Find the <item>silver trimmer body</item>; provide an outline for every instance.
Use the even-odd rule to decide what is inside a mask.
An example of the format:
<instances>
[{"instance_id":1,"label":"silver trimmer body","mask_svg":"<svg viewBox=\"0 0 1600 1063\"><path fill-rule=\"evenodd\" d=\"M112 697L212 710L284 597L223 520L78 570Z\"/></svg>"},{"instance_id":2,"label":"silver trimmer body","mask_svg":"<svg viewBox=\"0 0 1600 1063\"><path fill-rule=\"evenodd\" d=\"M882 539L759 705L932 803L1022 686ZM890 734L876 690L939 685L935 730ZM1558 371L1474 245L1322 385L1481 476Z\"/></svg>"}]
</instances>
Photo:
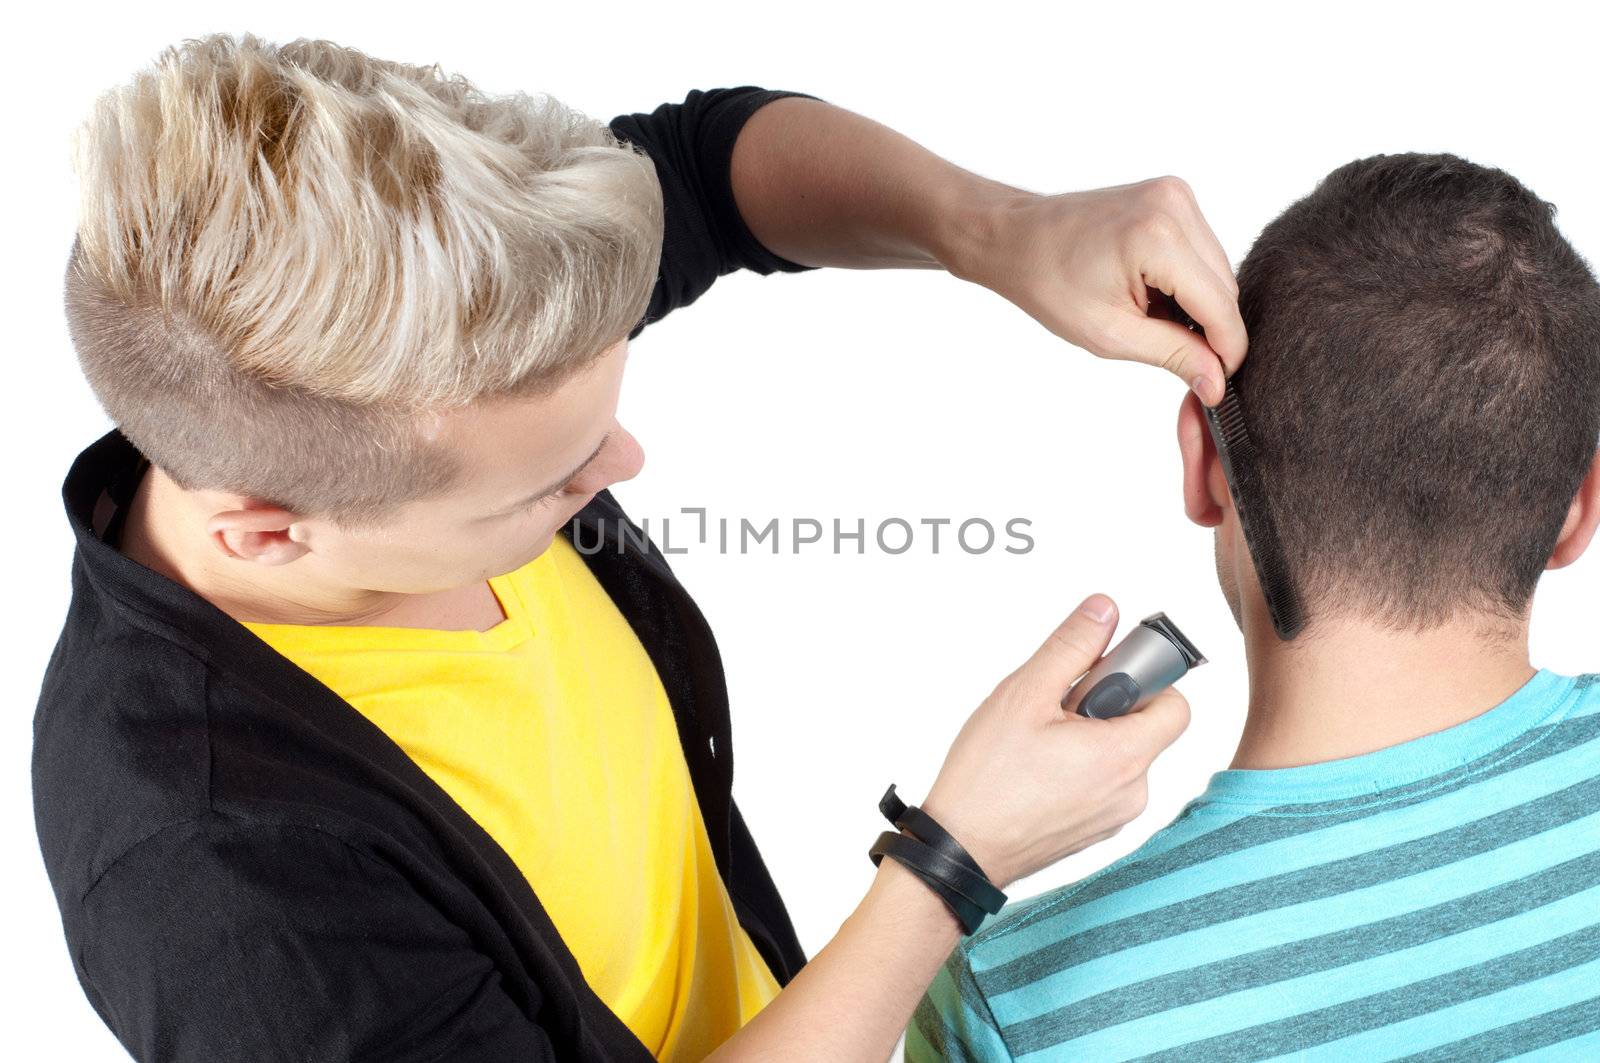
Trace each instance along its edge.
<instances>
[{"instance_id":1,"label":"silver trimmer body","mask_svg":"<svg viewBox=\"0 0 1600 1063\"><path fill-rule=\"evenodd\" d=\"M1118 716L1142 707L1193 668L1206 663L1206 659L1165 614L1159 612L1147 617L1075 684L1063 700L1064 707L1080 690L1084 693L1075 710L1081 715L1101 719Z\"/></svg>"}]
</instances>

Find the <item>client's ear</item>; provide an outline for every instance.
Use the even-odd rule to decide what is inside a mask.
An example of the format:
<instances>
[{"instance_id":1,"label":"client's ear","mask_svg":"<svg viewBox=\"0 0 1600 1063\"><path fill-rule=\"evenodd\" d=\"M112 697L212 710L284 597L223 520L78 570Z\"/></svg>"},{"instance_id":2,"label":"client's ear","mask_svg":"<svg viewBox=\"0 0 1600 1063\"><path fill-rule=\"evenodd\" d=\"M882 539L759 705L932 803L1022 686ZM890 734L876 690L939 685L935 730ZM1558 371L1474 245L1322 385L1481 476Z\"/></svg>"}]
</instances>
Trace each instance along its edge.
<instances>
[{"instance_id":1,"label":"client's ear","mask_svg":"<svg viewBox=\"0 0 1600 1063\"><path fill-rule=\"evenodd\" d=\"M1186 515L1201 527L1214 527L1222 523L1224 511L1223 502L1227 497L1226 482L1221 471L1220 461L1198 398L1191 390L1186 395L1179 409L1177 427L1183 470L1183 492ZM1220 497L1216 491L1219 483L1221 492Z\"/></svg>"},{"instance_id":2,"label":"client's ear","mask_svg":"<svg viewBox=\"0 0 1600 1063\"><path fill-rule=\"evenodd\" d=\"M1560 568L1572 563L1583 553L1593 537L1600 522L1600 451L1597 451L1576 493L1546 567L1550 569Z\"/></svg>"}]
</instances>

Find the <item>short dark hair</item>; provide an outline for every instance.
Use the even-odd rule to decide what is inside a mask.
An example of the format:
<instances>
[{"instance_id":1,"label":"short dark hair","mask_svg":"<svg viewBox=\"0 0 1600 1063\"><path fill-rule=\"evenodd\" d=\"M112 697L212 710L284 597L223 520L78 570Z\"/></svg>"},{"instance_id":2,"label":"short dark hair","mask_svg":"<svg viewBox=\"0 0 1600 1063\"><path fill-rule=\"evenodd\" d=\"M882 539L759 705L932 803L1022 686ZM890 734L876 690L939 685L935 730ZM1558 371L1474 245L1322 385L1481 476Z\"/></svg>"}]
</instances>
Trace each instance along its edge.
<instances>
[{"instance_id":1,"label":"short dark hair","mask_svg":"<svg viewBox=\"0 0 1600 1063\"><path fill-rule=\"evenodd\" d=\"M1507 173L1446 154L1376 155L1341 166L1265 228L1239 269L1240 305L1250 339L1249 354L1236 380L1292 575L1313 625L1321 612L1364 616L1400 629L1426 629L1468 610L1514 620L1523 616L1573 498L1600 443L1600 283L1554 224L1555 209Z\"/></svg>"}]
</instances>

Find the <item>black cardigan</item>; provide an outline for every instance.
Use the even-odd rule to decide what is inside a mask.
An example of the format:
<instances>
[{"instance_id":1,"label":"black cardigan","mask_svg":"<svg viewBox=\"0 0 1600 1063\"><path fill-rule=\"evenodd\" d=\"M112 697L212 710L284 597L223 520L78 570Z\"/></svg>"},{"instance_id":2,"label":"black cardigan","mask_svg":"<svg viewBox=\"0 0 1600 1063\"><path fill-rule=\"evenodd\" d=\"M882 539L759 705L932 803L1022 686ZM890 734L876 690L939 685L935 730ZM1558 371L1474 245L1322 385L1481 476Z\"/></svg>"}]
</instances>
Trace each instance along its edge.
<instances>
[{"instance_id":1,"label":"black cardigan","mask_svg":"<svg viewBox=\"0 0 1600 1063\"><path fill-rule=\"evenodd\" d=\"M384 734L342 699L199 595L118 553L112 546L147 460L114 428L77 456L62 489L76 543L68 613L44 677L35 722L33 778L36 825L77 975L95 1009L136 1059L217 1062L227 1060L650 1060L649 1052L593 992L523 875L500 847ZM644 552L613 497L603 492L562 533L579 537L591 569L637 633L665 684L717 862L741 923L781 984L806 961L777 891L731 796L732 764L727 695L716 643L703 617L654 546ZM666 229L660 276L642 327L699 297L718 276L743 267L763 274L806 269L761 247L738 216L727 173L734 138L751 112L786 93L747 87L691 92L684 102L613 120L612 129L651 154L664 188Z\"/></svg>"}]
</instances>

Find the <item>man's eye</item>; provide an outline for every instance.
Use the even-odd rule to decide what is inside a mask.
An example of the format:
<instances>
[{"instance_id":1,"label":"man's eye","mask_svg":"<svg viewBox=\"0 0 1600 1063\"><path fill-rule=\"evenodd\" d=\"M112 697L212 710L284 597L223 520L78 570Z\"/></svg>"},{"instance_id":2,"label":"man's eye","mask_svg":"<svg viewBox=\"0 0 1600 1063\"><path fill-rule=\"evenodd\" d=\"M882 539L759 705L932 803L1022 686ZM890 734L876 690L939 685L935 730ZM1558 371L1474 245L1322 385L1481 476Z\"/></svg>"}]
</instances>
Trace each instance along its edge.
<instances>
[{"instance_id":1,"label":"man's eye","mask_svg":"<svg viewBox=\"0 0 1600 1063\"><path fill-rule=\"evenodd\" d=\"M565 489L562 489L542 497L536 499L524 506L521 512L526 513L532 513L552 504L561 496Z\"/></svg>"}]
</instances>

